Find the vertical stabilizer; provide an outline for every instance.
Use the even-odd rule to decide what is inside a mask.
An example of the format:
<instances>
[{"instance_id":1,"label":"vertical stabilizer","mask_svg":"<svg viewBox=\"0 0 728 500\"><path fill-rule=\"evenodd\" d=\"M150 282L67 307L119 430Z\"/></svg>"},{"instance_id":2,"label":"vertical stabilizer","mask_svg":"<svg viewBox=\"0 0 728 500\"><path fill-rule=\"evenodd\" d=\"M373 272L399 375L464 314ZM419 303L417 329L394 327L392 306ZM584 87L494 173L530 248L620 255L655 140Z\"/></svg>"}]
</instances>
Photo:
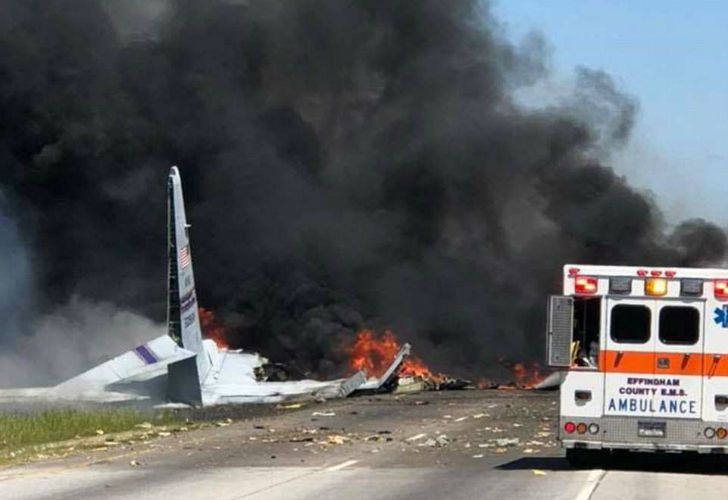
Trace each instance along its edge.
<instances>
[{"instance_id":1,"label":"vertical stabilizer","mask_svg":"<svg viewBox=\"0 0 728 500\"><path fill-rule=\"evenodd\" d=\"M180 173L174 165L170 170L168 181L168 318L169 336L182 347L197 354L196 359L199 381L204 380L210 368L210 362L203 347L200 321L194 279L189 233L190 226L187 224Z\"/></svg>"}]
</instances>

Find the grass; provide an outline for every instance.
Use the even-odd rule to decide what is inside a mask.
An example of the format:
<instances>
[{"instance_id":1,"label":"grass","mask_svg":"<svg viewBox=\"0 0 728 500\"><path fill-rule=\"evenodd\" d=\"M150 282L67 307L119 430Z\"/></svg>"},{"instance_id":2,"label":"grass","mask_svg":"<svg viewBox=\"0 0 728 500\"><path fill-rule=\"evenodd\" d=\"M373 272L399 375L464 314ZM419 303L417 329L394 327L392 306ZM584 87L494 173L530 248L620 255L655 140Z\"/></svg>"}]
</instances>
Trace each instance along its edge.
<instances>
[{"instance_id":1,"label":"grass","mask_svg":"<svg viewBox=\"0 0 728 500\"><path fill-rule=\"evenodd\" d=\"M32 446L58 442L76 438L101 435L130 430L141 424L166 425L177 423L170 413L153 414L131 409L99 409L89 410L67 409L51 409L33 413L20 413L0 414L0 453Z\"/></svg>"}]
</instances>

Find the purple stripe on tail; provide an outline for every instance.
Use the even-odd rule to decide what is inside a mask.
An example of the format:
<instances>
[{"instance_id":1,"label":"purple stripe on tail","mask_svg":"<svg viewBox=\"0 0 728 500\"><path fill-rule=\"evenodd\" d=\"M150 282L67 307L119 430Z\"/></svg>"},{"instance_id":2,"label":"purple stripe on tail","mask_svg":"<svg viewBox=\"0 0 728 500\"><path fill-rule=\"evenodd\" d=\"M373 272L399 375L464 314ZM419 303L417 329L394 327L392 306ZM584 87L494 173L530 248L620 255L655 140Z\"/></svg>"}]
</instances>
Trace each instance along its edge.
<instances>
[{"instance_id":1,"label":"purple stripe on tail","mask_svg":"<svg viewBox=\"0 0 728 500\"><path fill-rule=\"evenodd\" d=\"M133 350L145 363L145 364L150 365L155 363L159 360L150 349L145 345L140 345Z\"/></svg>"}]
</instances>

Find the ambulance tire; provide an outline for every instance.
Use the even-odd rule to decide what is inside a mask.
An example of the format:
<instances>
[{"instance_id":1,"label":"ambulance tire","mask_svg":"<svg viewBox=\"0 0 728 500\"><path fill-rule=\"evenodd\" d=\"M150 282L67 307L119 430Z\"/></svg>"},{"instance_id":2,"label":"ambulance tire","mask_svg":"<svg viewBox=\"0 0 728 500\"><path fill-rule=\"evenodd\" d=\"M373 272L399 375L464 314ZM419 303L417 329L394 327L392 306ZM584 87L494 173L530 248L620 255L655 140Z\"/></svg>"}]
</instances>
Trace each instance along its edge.
<instances>
[{"instance_id":1,"label":"ambulance tire","mask_svg":"<svg viewBox=\"0 0 728 500\"><path fill-rule=\"evenodd\" d=\"M578 448L571 448L566 450L566 459L571 466L580 467L585 467L601 465L608 458L603 450L586 449Z\"/></svg>"}]
</instances>

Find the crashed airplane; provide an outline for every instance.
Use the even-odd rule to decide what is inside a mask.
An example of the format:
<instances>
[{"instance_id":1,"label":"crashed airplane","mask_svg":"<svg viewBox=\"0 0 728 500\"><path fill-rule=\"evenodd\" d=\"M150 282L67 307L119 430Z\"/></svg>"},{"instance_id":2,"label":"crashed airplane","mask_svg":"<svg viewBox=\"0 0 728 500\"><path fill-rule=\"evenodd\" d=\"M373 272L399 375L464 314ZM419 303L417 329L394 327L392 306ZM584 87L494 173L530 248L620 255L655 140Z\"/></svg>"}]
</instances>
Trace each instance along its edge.
<instances>
[{"instance_id":1,"label":"crashed airplane","mask_svg":"<svg viewBox=\"0 0 728 500\"><path fill-rule=\"evenodd\" d=\"M328 381L305 380L293 381L268 381L261 375L268 360L258 354L234 350L220 349L212 339L203 339L195 287L189 229L186 216L180 175L177 167L171 167L168 179L168 304L167 311L168 333L107 361L56 386L44 389L30 389L3 391L0 398L19 397L101 402L150 400L174 402L198 406L240 403L278 402L287 399L310 396L328 398L346 397L357 392L374 392L392 389L399 368L410 351L410 346L405 344L381 377L368 379L363 369L348 378Z\"/></svg>"}]
</instances>

